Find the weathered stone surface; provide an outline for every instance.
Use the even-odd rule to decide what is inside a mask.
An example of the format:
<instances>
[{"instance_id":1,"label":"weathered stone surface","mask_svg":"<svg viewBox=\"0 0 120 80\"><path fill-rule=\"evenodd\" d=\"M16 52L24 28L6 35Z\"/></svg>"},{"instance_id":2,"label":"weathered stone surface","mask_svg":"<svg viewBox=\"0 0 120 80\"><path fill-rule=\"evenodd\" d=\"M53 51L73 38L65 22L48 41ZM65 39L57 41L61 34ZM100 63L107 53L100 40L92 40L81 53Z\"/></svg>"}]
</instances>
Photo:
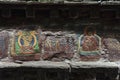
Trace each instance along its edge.
<instances>
[{"instance_id":1,"label":"weathered stone surface","mask_svg":"<svg viewBox=\"0 0 120 80\"><path fill-rule=\"evenodd\" d=\"M100 68L117 68L120 66L114 62L98 62L100 61L94 62L67 62L69 63L63 62L59 62L45 61L30 61L24 62L21 64L16 63L12 62L9 62L5 61L7 62L3 61L5 62L0 62L0 68L13 67L31 67L35 68L33 67L38 68L58 68L65 69L69 69L71 65L71 68L97 68L95 69Z\"/></svg>"},{"instance_id":2,"label":"weathered stone surface","mask_svg":"<svg viewBox=\"0 0 120 80\"><path fill-rule=\"evenodd\" d=\"M120 1L103 1L102 0L101 5L119 5L120 3Z\"/></svg>"},{"instance_id":3,"label":"weathered stone surface","mask_svg":"<svg viewBox=\"0 0 120 80\"><path fill-rule=\"evenodd\" d=\"M87 61L89 62L71 62L70 64L72 68L118 68L118 65L116 63L112 62L101 62L97 61L95 62L91 62Z\"/></svg>"},{"instance_id":4,"label":"weathered stone surface","mask_svg":"<svg viewBox=\"0 0 120 80\"><path fill-rule=\"evenodd\" d=\"M88 4L99 4L101 2L95 1L84 1L78 2L68 1L64 1L65 4L83 4L81 5Z\"/></svg>"},{"instance_id":5,"label":"weathered stone surface","mask_svg":"<svg viewBox=\"0 0 120 80\"><path fill-rule=\"evenodd\" d=\"M19 64L12 62L0 62L0 69L5 68L14 68L21 67L21 64Z\"/></svg>"},{"instance_id":6,"label":"weathered stone surface","mask_svg":"<svg viewBox=\"0 0 120 80\"><path fill-rule=\"evenodd\" d=\"M45 61L30 61L24 62L21 64L16 63L12 62L7 62L3 61L5 62L0 62L0 68L13 67L31 67L35 68L33 67L38 68L58 68L65 69L69 69L71 65L71 68L77 68L75 69L79 68L77 69L82 68L97 68L95 69L100 68L107 68L105 69L110 68L117 68L120 66L114 62L98 62L100 61L94 62L67 62L69 63L63 62L59 62Z\"/></svg>"},{"instance_id":7,"label":"weathered stone surface","mask_svg":"<svg viewBox=\"0 0 120 80\"><path fill-rule=\"evenodd\" d=\"M42 68L49 68L47 69L52 68L58 69L56 68L65 69L69 69L70 67L67 63L63 62L58 62L44 61L31 61L27 62L22 62L24 63L20 65L23 67L29 67Z\"/></svg>"},{"instance_id":8,"label":"weathered stone surface","mask_svg":"<svg viewBox=\"0 0 120 80\"><path fill-rule=\"evenodd\" d=\"M27 0L29 1L23 0L0 0L0 3L8 3L21 4L21 3L26 4L39 4L44 3L42 4L48 3L59 4L63 3L61 4L82 4L82 5L86 4L90 5L88 4L95 4L108 5L119 5L120 3L120 1L108 1L110 0L106 1L102 1L98 0L99 1L95 0L97 1L93 0L95 1L87 0L85 0L81 1L83 0L77 1L78 0L74 1L60 0L55 0L49 1L51 0L47 1L43 1L37 0L39 1L35 0Z\"/></svg>"},{"instance_id":9,"label":"weathered stone surface","mask_svg":"<svg viewBox=\"0 0 120 80\"><path fill-rule=\"evenodd\" d=\"M0 77L0 79L5 80L64 80L63 76L59 76L62 75L66 74L64 72L58 73L57 72L60 72L56 70L57 73L51 74L51 72L47 75L47 70L50 69L50 71L56 71L55 70L55 69L59 69L66 70L66 68L70 75L65 77L70 77L70 79L71 80L77 80L75 79L82 80L117 80L115 79L118 73L118 67L120 67L116 63L110 62L72 62L68 63L62 62L57 62L41 61L37 61L23 62L23 64L19 64L12 62L7 62L3 61L5 62L0 62L0 76L3 76L5 77L3 78ZM91 24L92 25L96 25L98 29L99 29L103 32L102 33L104 32L113 30L113 27L116 26L119 28L120 23L119 25L120 20L113 20L109 21L104 20L104 16L101 20L100 16L101 18L100 14L102 9L104 10L104 8L99 6L99 5L119 5L119 2L78 2L65 2L64 4L60 4L59 6L52 4L47 4L47 5L49 7L43 7L43 5L46 5L46 4L42 3L28 1L29 2L11 2L7 1L9 2L0 2L0 4L8 4L4 6L3 9L6 8L10 7L10 9L18 8L23 9L23 13L24 13L24 9L26 5L28 6L33 5L35 9L38 8L43 8L48 9L45 14L49 13L50 9L48 8L50 8L54 10L59 8L59 10L65 8L66 8L69 10L72 8L77 10L78 11L86 10L88 12L84 12L89 14L89 11L93 11L93 7L94 7L99 11L98 15L99 17L97 19L91 20L90 18L88 19L89 16L86 17L86 15L81 18L74 19L69 18L69 16L67 16L64 18L60 16L61 17L54 17L58 19L56 19L50 22L49 16L48 15L46 19L46 15L42 15L42 18L40 18L36 16L35 19L23 18L11 18L13 17L7 18L1 18L0 25L7 26L9 27L14 25L15 27L22 24L23 26L23 22L24 20L24 24L32 24L39 25L39 24L45 27L49 27L51 23L57 24L54 26L54 25L50 27L50 28L52 27L53 29L57 27L58 28L63 28L67 27L69 29L77 29L78 31L82 31L82 27L83 28L87 25ZM90 6L86 7L86 6L79 7L84 4L86 5L90 4L95 5L97 4L98 6L94 6L90 8ZM54 74L58 74L59 78L56 78L52 79L49 76L53 76L54 78ZM22 4L22 6L10 6L13 4ZM105 9L110 10L112 10L113 8L105 7ZM117 6L116 8L114 7L114 9L119 11L119 9ZM107 29L104 31L104 29L107 25ZM80 15L85 14L81 12ZM41 4L42 4L42 7L39 7ZM39 68L42 68L43 71L39 71L42 70ZM76 72L74 72L74 69L76 69ZM71 4L75 4L71 6L70 6ZM57 15L59 16L59 11ZM44 79L42 78L41 77L41 76L45 78ZM46 75L49 77L46 78ZM13 69L15 70L11 70L11 68ZM71 76L72 77L74 78L71 79ZM115 23L116 25L112 24ZM77 73L78 75L78 76L76 75ZM64 79L66 80L68 80L68 79ZM54 15L53 12L52 14ZM119 18L119 13L118 16ZM110 30L108 29L111 28ZM69 8L68 6L69 4ZM40 14L39 12L38 14ZM94 72L93 70L94 68ZM73 75L72 73L73 71ZM36 74L37 72L37 76ZM8 5L9 4L11 5ZM77 4L79 5L76 5ZM65 7L66 6L68 7ZM75 6L77 7L74 7ZM81 9L78 9L79 8ZM91 9L88 9L89 8ZM42 19L44 20L41 20ZM4 71L1 71L2 70ZM16 71L17 70L19 71ZM9 76L11 77L8 77ZM15 79L12 79L13 78Z\"/></svg>"},{"instance_id":10,"label":"weathered stone surface","mask_svg":"<svg viewBox=\"0 0 120 80\"><path fill-rule=\"evenodd\" d=\"M44 61L27 61L29 62L24 62L21 64L16 63L12 62L0 62L0 68L11 68L24 67L28 67L39 68L50 69L48 68L52 69L50 68L57 69L69 69L70 67L67 63L63 62L58 62Z\"/></svg>"}]
</instances>

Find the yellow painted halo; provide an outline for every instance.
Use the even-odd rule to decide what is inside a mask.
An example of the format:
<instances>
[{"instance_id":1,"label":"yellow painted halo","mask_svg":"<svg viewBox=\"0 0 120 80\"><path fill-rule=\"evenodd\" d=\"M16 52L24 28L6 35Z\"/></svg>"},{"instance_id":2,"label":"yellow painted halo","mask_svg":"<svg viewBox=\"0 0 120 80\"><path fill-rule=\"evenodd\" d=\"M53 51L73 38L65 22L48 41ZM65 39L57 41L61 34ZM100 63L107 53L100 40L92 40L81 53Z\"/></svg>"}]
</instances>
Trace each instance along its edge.
<instances>
[{"instance_id":1,"label":"yellow painted halo","mask_svg":"<svg viewBox=\"0 0 120 80\"><path fill-rule=\"evenodd\" d=\"M34 40L33 47L35 46L37 41L36 38L35 34L31 34ZM18 42L19 46L22 46L21 41L20 43L21 37L24 35L21 34L18 38Z\"/></svg>"}]
</instances>

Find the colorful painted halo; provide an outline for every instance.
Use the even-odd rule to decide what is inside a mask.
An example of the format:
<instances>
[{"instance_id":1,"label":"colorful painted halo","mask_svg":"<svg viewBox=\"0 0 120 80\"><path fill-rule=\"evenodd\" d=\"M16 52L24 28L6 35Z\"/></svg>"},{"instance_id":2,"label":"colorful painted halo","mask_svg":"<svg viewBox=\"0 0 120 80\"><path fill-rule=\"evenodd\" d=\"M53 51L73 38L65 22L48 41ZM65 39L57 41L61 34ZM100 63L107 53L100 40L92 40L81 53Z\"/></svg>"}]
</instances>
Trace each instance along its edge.
<instances>
[{"instance_id":1,"label":"colorful painted halo","mask_svg":"<svg viewBox=\"0 0 120 80\"><path fill-rule=\"evenodd\" d=\"M22 54L20 53L27 54L32 54L37 52L38 50L39 52L38 39L37 32L35 31L18 31L15 39L15 46L16 54Z\"/></svg>"}]
</instances>

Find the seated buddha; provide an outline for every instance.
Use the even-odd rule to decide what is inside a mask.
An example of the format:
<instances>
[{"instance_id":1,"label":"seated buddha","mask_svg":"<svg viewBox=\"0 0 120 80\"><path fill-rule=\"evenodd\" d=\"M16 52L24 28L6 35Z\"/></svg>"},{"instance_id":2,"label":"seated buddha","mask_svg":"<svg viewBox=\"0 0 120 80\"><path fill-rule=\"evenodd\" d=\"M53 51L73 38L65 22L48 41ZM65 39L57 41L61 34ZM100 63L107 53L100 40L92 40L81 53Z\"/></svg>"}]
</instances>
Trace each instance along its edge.
<instances>
[{"instance_id":1,"label":"seated buddha","mask_svg":"<svg viewBox=\"0 0 120 80\"><path fill-rule=\"evenodd\" d=\"M78 48L80 55L81 59L85 60L89 60L90 58L90 60L99 59L100 57L101 42L101 38L96 34L96 30L92 27L86 27L84 31L84 34L80 35L78 43Z\"/></svg>"}]
</instances>

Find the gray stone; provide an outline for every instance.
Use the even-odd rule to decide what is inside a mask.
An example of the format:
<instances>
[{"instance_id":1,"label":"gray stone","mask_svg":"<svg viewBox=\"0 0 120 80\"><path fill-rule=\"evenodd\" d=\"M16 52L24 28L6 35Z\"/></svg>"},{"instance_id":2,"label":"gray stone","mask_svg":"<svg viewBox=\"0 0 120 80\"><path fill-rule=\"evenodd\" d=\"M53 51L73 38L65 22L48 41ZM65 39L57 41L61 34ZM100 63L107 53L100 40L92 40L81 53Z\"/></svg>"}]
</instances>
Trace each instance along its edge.
<instances>
[{"instance_id":1,"label":"gray stone","mask_svg":"<svg viewBox=\"0 0 120 80\"><path fill-rule=\"evenodd\" d=\"M102 0L101 5L119 5L120 3L120 1L103 1Z\"/></svg>"},{"instance_id":2,"label":"gray stone","mask_svg":"<svg viewBox=\"0 0 120 80\"><path fill-rule=\"evenodd\" d=\"M70 64L72 68L97 68L95 69L100 68L118 68L118 65L116 63L112 62L98 62L100 61L95 62L91 62L87 61L89 62L72 62L68 63Z\"/></svg>"},{"instance_id":3,"label":"gray stone","mask_svg":"<svg viewBox=\"0 0 120 80\"><path fill-rule=\"evenodd\" d=\"M21 64L19 64L12 62L0 62L0 68L14 68L21 67Z\"/></svg>"},{"instance_id":4,"label":"gray stone","mask_svg":"<svg viewBox=\"0 0 120 80\"><path fill-rule=\"evenodd\" d=\"M65 69L69 69L70 67L67 63L63 62L58 62L44 61L31 61L27 62L22 62L24 63L20 65L23 67L29 67L42 68L49 68L47 69L52 68L58 69L56 68Z\"/></svg>"}]
</instances>

